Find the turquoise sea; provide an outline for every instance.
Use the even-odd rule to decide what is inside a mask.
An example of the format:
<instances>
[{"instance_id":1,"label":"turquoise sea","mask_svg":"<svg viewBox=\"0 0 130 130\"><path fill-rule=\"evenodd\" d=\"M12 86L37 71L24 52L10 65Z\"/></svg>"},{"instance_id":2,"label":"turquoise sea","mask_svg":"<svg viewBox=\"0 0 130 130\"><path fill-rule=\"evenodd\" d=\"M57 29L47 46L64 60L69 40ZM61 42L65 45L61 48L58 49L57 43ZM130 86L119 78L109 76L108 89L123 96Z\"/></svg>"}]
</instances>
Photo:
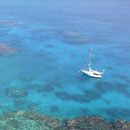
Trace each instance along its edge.
<instances>
[{"instance_id":1,"label":"turquoise sea","mask_svg":"<svg viewBox=\"0 0 130 130\"><path fill-rule=\"evenodd\" d=\"M35 1L28 0L28 2L24 0L20 2L13 0L11 2L5 1L0 1L0 115L19 110L34 109L46 115L65 118L72 118L76 117L98 115L104 117L109 120L118 119L130 120L130 17L129 13L130 9L130 1L112 0L63 0L62 1L58 0L39 0ZM92 45L92 68L101 71L105 68L105 72L101 80L88 77L78 72L85 63L87 69L89 61L89 50Z\"/></svg>"}]
</instances>

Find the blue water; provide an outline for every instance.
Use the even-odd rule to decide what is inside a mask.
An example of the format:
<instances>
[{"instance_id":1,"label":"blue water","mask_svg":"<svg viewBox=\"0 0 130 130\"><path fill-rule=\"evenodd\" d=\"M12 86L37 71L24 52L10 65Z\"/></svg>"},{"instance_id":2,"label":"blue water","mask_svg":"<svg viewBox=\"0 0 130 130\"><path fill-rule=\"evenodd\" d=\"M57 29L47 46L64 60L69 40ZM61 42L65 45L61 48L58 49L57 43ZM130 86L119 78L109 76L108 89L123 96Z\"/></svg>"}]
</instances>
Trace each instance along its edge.
<instances>
[{"instance_id":1,"label":"blue water","mask_svg":"<svg viewBox=\"0 0 130 130\"><path fill-rule=\"evenodd\" d=\"M130 21L130 17L129 13L130 9L130 1L112 0L107 1L99 0L82 0L78 1L72 0L65 0L61 1L57 0L53 0L53 2L45 0L44 2L39 0L38 1L18 2L14 0L10 4L6 1L0 3L0 43L3 43L8 46L18 50L18 54L10 54L4 55L0 53L0 110L0 114L6 113L18 110L34 109L44 114L58 117L71 118L76 117L97 115L105 117L109 120L118 118L121 119L130 120L130 68ZM92 53L92 68L101 71L105 68L105 72L103 76L100 80L87 77L78 72L84 63L86 63L86 69L89 59L89 50L92 45L93 50ZM17 97L9 96L7 90L12 87L21 88L27 92L26 96ZM89 41L84 42L79 38L85 38Z\"/></svg>"}]
</instances>

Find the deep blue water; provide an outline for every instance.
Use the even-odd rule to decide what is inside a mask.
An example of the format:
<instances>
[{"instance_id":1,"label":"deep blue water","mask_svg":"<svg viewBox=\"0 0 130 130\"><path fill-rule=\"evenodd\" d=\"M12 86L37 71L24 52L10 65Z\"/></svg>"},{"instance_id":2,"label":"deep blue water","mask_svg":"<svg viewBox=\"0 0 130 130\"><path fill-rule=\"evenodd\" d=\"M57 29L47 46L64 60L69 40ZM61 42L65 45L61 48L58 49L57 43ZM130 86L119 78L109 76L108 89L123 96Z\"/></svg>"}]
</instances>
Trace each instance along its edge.
<instances>
[{"instance_id":1,"label":"deep blue water","mask_svg":"<svg viewBox=\"0 0 130 130\"><path fill-rule=\"evenodd\" d=\"M45 0L44 2L40 1L34 2L36 1L20 2L12 1L11 3L5 2L0 4L0 43L3 43L8 46L18 50L18 54L4 54L0 51L0 110L1 114L13 111L27 109L35 109L40 112L47 115L69 118L75 117L97 115L102 116L110 120L118 118L128 120L130 120L130 51L130 17L129 13L130 9L130 3L129 1L97 0L82 0L78 1L72 0L65 0L61 1L57 0L53 0L53 2ZM103 76L100 80L87 77L78 72L84 63L88 64L89 50L92 45L93 50L92 53L92 68L101 71L104 69L106 70ZM8 90L13 87L25 89L25 96L17 97L10 96ZM82 38L87 40L83 43Z\"/></svg>"}]
</instances>

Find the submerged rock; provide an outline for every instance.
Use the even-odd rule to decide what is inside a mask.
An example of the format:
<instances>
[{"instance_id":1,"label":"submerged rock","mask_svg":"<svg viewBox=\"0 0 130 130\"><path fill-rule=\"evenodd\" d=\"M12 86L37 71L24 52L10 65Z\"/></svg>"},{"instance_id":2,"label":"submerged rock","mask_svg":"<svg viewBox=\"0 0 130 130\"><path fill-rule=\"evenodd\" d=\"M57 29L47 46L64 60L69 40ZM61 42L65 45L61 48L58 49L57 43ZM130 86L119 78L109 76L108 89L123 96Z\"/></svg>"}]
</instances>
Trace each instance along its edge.
<instances>
[{"instance_id":1,"label":"submerged rock","mask_svg":"<svg viewBox=\"0 0 130 130\"><path fill-rule=\"evenodd\" d=\"M23 88L11 87L9 89L8 87L5 91L5 95L12 98L20 98L25 97L29 94L28 93L27 89Z\"/></svg>"}]
</instances>

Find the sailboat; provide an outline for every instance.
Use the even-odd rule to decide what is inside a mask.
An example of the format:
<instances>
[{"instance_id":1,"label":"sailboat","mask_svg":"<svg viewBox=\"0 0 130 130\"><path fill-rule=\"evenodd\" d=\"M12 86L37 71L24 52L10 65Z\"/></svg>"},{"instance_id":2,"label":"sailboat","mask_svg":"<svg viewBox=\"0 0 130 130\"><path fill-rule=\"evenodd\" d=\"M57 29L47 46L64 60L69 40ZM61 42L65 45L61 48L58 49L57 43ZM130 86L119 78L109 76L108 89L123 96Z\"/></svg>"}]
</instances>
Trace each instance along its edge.
<instances>
[{"instance_id":1,"label":"sailboat","mask_svg":"<svg viewBox=\"0 0 130 130\"><path fill-rule=\"evenodd\" d=\"M104 73L105 70L101 71L103 72L99 72L97 71L92 69L91 66L91 55L92 49L90 49L89 63L88 66L89 66L88 70L85 70L84 66L80 71L81 72L84 74L94 78L101 78L103 73Z\"/></svg>"}]
</instances>

